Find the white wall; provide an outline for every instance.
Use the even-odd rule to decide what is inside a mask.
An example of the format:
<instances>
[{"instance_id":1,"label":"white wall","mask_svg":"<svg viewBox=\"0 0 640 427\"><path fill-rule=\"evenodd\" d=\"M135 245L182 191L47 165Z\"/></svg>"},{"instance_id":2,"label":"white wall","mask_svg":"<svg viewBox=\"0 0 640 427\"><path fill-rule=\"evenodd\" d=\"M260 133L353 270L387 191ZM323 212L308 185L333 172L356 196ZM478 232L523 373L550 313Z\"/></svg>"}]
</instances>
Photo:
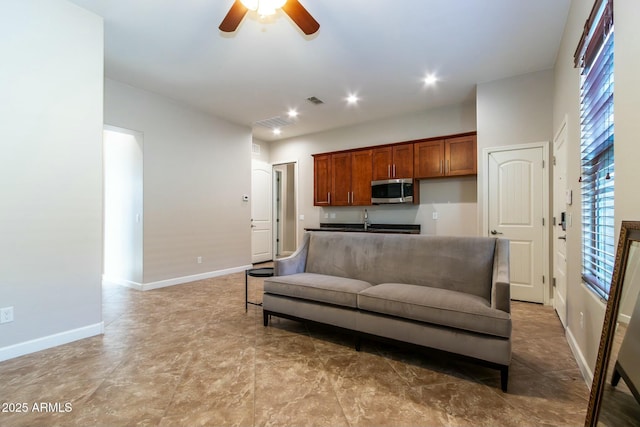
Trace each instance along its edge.
<instances>
[{"instance_id":1,"label":"white wall","mask_svg":"<svg viewBox=\"0 0 640 427\"><path fill-rule=\"evenodd\" d=\"M253 146L257 146L259 153L254 152L252 148L251 159L255 159L266 163L270 163L270 148L269 143L259 139L253 137Z\"/></svg>"},{"instance_id":2,"label":"white wall","mask_svg":"<svg viewBox=\"0 0 640 427\"><path fill-rule=\"evenodd\" d=\"M304 215L304 221L298 221L298 234L301 239L304 227L318 227L320 222L362 222L364 207L339 207L319 208L313 206L313 161L312 154L391 143L472 131L476 129L475 104L440 108L362 124L270 143L271 163L297 161L299 168L298 214ZM374 223L421 223L422 233L470 235L476 235L476 221L475 178L466 177L427 181L421 181L421 204L417 206L378 206L368 207L370 221ZM437 221L432 220L432 212L437 210L442 213ZM447 199L442 194L451 194Z\"/></svg>"},{"instance_id":3,"label":"white wall","mask_svg":"<svg viewBox=\"0 0 640 427\"><path fill-rule=\"evenodd\" d=\"M574 220L572 225L567 231L568 259L568 338L587 378L592 374L595 365L604 315L605 305L581 282L581 243L580 226L581 200L578 182L580 174L580 132L579 109L580 73L573 66L573 55L593 4L591 1L573 1L555 69L554 118L554 130L558 128L566 115L568 130L568 182L573 190L574 202L568 211ZM640 84L636 70L640 64L640 33L637 28L637 19L640 15L640 2L632 0L618 0L614 2L615 32L615 93L614 100L615 122L615 198L616 240L622 220L640 220L640 200L637 196L637 184L640 174L636 159L640 157L640 145L636 142L640 131L637 102L640 96ZM581 312L584 316L584 327L580 323Z\"/></svg>"},{"instance_id":4,"label":"white wall","mask_svg":"<svg viewBox=\"0 0 640 427\"><path fill-rule=\"evenodd\" d=\"M63 0L4 0L0 17L0 51L3 55L0 70L0 151L0 301L0 307L14 306L15 322L0 325L0 360L101 333L103 329L101 311L102 238L102 151L103 77L103 19Z\"/></svg>"},{"instance_id":5,"label":"white wall","mask_svg":"<svg viewBox=\"0 0 640 427\"><path fill-rule=\"evenodd\" d=\"M638 197L638 180L640 176L638 165L640 157L640 145L637 140L640 133L639 107L638 102L640 95L640 78L637 71L640 66L640 33L637 24L640 13L640 2L629 0L620 0L614 2L615 30L615 90L614 101L615 123L615 204L616 230L618 234L622 220L629 220L640 221L640 197ZM635 306L634 302L640 291L640 281L635 281L633 289L627 289L623 296L631 300L622 302L621 312L630 316Z\"/></svg>"},{"instance_id":6,"label":"white wall","mask_svg":"<svg viewBox=\"0 0 640 427\"><path fill-rule=\"evenodd\" d=\"M106 79L105 84L105 123L142 132L144 136L144 185L144 230L143 289L173 284L243 269L250 264L250 204L242 200L243 194L251 195L251 129L234 124L193 109L159 95ZM202 257L202 264L197 263L197 257Z\"/></svg>"},{"instance_id":7,"label":"white wall","mask_svg":"<svg viewBox=\"0 0 640 427\"><path fill-rule=\"evenodd\" d=\"M482 151L487 148L549 141L553 139L552 119L553 95L553 70L547 70L487 83L479 84L477 88L477 113L478 133L477 137L478 157L478 215L479 227L486 222L483 213L482 191L487 171L482 161Z\"/></svg>"}]
</instances>

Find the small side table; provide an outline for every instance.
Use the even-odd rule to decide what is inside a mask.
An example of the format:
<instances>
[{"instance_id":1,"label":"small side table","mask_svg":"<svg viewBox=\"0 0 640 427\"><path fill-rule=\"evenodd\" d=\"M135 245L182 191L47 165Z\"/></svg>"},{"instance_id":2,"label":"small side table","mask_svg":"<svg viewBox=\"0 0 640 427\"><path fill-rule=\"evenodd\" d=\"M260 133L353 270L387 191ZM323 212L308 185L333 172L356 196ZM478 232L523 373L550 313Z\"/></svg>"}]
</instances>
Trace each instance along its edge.
<instances>
[{"instance_id":1,"label":"small side table","mask_svg":"<svg viewBox=\"0 0 640 427\"><path fill-rule=\"evenodd\" d=\"M257 277L272 277L274 274L274 269L271 267L266 267L264 268L255 268L249 269L245 271L245 312L248 311L248 304L256 305L258 306L262 306L262 303L259 303L248 301L248 276Z\"/></svg>"}]
</instances>

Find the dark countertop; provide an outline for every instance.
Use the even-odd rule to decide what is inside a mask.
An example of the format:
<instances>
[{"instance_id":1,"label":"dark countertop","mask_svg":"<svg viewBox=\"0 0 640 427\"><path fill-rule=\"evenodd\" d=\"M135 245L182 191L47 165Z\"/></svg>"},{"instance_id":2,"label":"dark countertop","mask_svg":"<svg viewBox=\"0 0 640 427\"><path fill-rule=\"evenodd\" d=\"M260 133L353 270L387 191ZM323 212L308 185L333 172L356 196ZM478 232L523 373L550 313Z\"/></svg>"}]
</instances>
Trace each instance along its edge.
<instances>
[{"instance_id":1,"label":"dark countertop","mask_svg":"<svg viewBox=\"0 0 640 427\"><path fill-rule=\"evenodd\" d=\"M377 233L402 234L420 234L420 225L408 224L370 224L366 232ZM363 223L320 223L320 228L305 228L306 231L328 231L351 232L365 232Z\"/></svg>"}]
</instances>

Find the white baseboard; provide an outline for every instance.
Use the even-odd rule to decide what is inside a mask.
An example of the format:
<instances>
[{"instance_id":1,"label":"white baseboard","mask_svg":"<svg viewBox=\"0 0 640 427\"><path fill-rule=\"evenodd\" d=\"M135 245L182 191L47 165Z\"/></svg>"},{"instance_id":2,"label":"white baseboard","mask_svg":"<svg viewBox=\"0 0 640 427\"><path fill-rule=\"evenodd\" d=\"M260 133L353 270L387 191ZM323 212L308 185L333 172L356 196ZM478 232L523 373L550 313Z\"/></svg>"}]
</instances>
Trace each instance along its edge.
<instances>
[{"instance_id":1,"label":"white baseboard","mask_svg":"<svg viewBox=\"0 0 640 427\"><path fill-rule=\"evenodd\" d=\"M143 290L142 284L135 282L123 279L105 276L103 274L102 280L102 284L105 285L105 284L118 285L132 288L138 290Z\"/></svg>"},{"instance_id":2,"label":"white baseboard","mask_svg":"<svg viewBox=\"0 0 640 427\"><path fill-rule=\"evenodd\" d=\"M143 291L151 290L185 283L217 277L234 273L243 272L253 266L249 264L249 265L240 266L231 268L192 275L174 278L160 281L145 283L139 283L126 280L108 277L103 276L103 284L108 283L116 284Z\"/></svg>"},{"instance_id":3,"label":"white baseboard","mask_svg":"<svg viewBox=\"0 0 640 427\"><path fill-rule=\"evenodd\" d=\"M593 380L593 373L586 360L577 343L574 336L569 328L567 328L565 333L567 341L573 354L576 361L587 386L590 390Z\"/></svg>"},{"instance_id":4,"label":"white baseboard","mask_svg":"<svg viewBox=\"0 0 640 427\"><path fill-rule=\"evenodd\" d=\"M104 334L104 322L94 324L71 330L66 331L43 337L8 346L0 348L0 362L17 357L43 350L93 336Z\"/></svg>"}]
</instances>

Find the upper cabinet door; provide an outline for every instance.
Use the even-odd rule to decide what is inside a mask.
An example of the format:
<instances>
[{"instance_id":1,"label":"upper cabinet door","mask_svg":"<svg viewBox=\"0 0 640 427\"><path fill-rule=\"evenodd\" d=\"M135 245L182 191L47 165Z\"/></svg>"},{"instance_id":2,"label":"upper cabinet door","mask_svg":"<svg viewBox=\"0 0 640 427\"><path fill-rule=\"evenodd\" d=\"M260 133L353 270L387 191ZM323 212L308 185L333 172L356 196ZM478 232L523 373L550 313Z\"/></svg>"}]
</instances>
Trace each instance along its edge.
<instances>
[{"instance_id":1,"label":"upper cabinet door","mask_svg":"<svg viewBox=\"0 0 640 427\"><path fill-rule=\"evenodd\" d=\"M477 172L476 139L474 135L438 140L432 140L414 143L415 157L415 177L418 179L452 176L475 175Z\"/></svg>"},{"instance_id":2,"label":"upper cabinet door","mask_svg":"<svg viewBox=\"0 0 640 427\"><path fill-rule=\"evenodd\" d=\"M414 143L404 144L393 146L393 151L392 174L391 178L407 178L414 179Z\"/></svg>"},{"instance_id":3,"label":"upper cabinet door","mask_svg":"<svg viewBox=\"0 0 640 427\"><path fill-rule=\"evenodd\" d=\"M471 175L477 174L476 136L472 135L457 138L447 139L445 146L445 153L446 163L445 168L447 176Z\"/></svg>"},{"instance_id":4,"label":"upper cabinet door","mask_svg":"<svg viewBox=\"0 0 640 427\"><path fill-rule=\"evenodd\" d=\"M318 155L314 156L314 206L326 206L330 205L330 197L332 179L331 170L331 155L328 154L324 155Z\"/></svg>"},{"instance_id":5,"label":"upper cabinet door","mask_svg":"<svg viewBox=\"0 0 640 427\"><path fill-rule=\"evenodd\" d=\"M420 179L425 178L439 177L444 176L445 159L445 144L444 140L434 140L416 143L414 146L415 156L415 166L414 170L416 178Z\"/></svg>"},{"instance_id":6,"label":"upper cabinet door","mask_svg":"<svg viewBox=\"0 0 640 427\"><path fill-rule=\"evenodd\" d=\"M378 148L373 150L373 167L372 180L377 180L390 179L392 176L391 172L391 168L393 156L393 152L392 147L384 147L382 148Z\"/></svg>"},{"instance_id":7,"label":"upper cabinet door","mask_svg":"<svg viewBox=\"0 0 640 427\"><path fill-rule=\"evenodd\" d=\"M371 205L371 191L373 150L358 150L351 153L351 165L352 169L351 182L351 205L366 206Z\"/></svg>"},{"instance_id":8,"label":"upper cabinet door","mask_svg":"<svg viewBox=\"0 0 640 427\"><path fill-rule=\"evenodd\" d=\"M351 160L351 152L335 154L331 155L332 180L331 203L332 206L345 206L350 204L351 198L351 171L352 167Z\"/></svg>"},{"instance_id":9,"label":"upper cabinet door","mask_svg":"<svg viewBox=\"0 0 640 427\"><path fill-rule=\"evenodd\" d=\"M378 148L373 150L373 180L380 180L396 178L413 178L414 161L413 154L413 143Z\"/></svg>"}]
</instances>

